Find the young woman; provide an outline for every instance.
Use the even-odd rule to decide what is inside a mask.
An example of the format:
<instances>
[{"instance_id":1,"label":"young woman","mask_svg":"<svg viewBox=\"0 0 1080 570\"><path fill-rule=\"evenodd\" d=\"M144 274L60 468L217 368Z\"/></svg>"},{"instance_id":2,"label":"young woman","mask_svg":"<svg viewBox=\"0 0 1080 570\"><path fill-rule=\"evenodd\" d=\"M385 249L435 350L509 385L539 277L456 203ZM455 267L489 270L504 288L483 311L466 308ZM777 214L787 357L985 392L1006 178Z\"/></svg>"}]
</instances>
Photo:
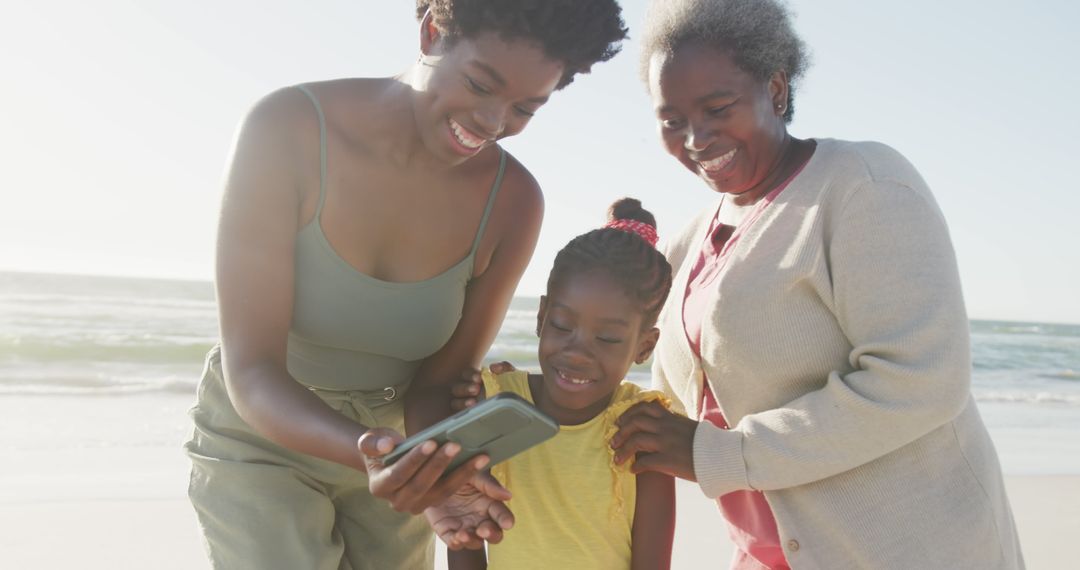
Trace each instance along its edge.
<instances>
[{"instance_id":1,"label":"young woman","mask_svg":"<svg viewBox=\"0 0 1080 570\"><path fill-rule=\"evenodd\" d=\"M406 398L414 426L429 423L449 412L447 384L463 369L476 366L492 341L536 241L542 214L542 193L526 169L498 146L497 140L520 133L547 99L592 64L612 57L626 32L614 0L505 1L481 0L418 0L419 58L397 77L332 81L282 89L257 103L240 130L226 184L218 239L217 281L222 343L210 353L194 412L195 434L186 447L193 462L190 491L215 568L422 568L432 566L432 530L414 514L440 503L468 481L476 482L485 499L440 512L441 519L458 520L460 533L451 546L477 546L480 538L496 541L513 519L501 503L506 491L475 476L486 463L482 456L440 479L457 446L424 444L387 469L377 459L402 438Z\"/></svg>"}]
</instances>

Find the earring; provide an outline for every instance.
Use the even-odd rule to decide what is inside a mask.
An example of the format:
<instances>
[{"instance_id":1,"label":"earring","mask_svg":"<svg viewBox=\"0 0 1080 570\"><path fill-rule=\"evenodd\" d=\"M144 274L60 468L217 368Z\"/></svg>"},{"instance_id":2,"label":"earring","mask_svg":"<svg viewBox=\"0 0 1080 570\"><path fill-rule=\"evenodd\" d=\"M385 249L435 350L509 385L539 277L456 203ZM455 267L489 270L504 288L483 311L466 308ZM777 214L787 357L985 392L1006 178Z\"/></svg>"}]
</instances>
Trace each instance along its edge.
<instances>
[{"instance_id":1,"label":"earring","mask_svg":"<svg viewBox=\"0 0 1080 570\"><path fill-rule=\"evenodd\" d=\"M776 110L782 113L784 109L784 106L781 104L777 104L776 106Z\"/></svg>"}]
</instances>

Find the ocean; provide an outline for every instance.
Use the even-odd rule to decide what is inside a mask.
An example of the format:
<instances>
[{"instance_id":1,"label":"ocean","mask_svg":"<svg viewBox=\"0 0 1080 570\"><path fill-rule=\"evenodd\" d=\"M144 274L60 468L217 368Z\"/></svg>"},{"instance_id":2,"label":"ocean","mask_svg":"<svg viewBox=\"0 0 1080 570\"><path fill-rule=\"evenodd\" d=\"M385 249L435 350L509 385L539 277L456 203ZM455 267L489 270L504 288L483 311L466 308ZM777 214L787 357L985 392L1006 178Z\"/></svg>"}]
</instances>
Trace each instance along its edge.
<instances>
[{"instance_id":1,"label":"ocean","mask_svg":"<svg viewBox=\"0 0 1080 570\"><path fill-rule=\"evenodd\" d=\"M73 399L138 397L152 395L193 399L204 355L218 338L213 286L205 282L0 272L0 398L47 397ZM1080 473L1080 325L986 321L971 321L973 349L973 393L1009 473ZM537 369L535 350L536 298L516 297L485 361L508 360L523 368ZM648 383L648 368L641 365L630 372L631 381ZM168 418L178 426L162 433L182 431L185 418Z\"/></svg>"}]
</instances>

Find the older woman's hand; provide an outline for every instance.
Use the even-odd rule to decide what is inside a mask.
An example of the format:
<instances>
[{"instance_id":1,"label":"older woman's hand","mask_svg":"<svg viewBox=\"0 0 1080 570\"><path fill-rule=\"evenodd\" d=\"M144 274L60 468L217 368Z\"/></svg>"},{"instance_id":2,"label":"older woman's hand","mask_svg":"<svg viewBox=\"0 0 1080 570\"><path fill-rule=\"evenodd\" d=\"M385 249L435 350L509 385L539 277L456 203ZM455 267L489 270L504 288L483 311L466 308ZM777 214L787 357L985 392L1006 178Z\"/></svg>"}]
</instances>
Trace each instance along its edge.
<instances>
[{"instance_id":1,"label":"older woman's hand","mask_svg":"<svg viewBox=\"0 0 1080 570\"><path fill-rule=\"evenodd\" d=\"M615 462L621 464L636 456L631 472L655 471L692 481L696 480L693 461L693 442L698 422L670 411L656 401L636 404L624 413L617 421L620 430L612 437L611 445L616 451Z\"/></svg>"}]
</instances>

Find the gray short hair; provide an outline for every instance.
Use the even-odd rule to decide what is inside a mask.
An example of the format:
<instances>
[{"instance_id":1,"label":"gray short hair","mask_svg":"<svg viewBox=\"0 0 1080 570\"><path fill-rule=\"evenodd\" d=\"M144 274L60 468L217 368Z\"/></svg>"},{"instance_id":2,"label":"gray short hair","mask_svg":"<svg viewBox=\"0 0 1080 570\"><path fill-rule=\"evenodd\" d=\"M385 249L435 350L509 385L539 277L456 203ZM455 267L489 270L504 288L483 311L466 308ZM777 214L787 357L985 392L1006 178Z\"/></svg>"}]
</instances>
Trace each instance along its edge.
<instances>
[{"instance_id":1,"label":"gray short hair","mask_svg":"<svg viewBox=\"0 0 1080 570\"><path fill-rule=\"evenodd\" d=\"M698 43L715 47L730 52L737 66L761 81L766 81L776 71L786 71L789 83L788 99L784 116L785 121L790 122L793 116L795 86L806 70L809 58L805 45L792 29L790 12L783 0L652 0L643 26L640 70L643 80L648 81L648 72L651 58L657 53L671 54L685 44Z\"/></svg>"}]
</instances>

